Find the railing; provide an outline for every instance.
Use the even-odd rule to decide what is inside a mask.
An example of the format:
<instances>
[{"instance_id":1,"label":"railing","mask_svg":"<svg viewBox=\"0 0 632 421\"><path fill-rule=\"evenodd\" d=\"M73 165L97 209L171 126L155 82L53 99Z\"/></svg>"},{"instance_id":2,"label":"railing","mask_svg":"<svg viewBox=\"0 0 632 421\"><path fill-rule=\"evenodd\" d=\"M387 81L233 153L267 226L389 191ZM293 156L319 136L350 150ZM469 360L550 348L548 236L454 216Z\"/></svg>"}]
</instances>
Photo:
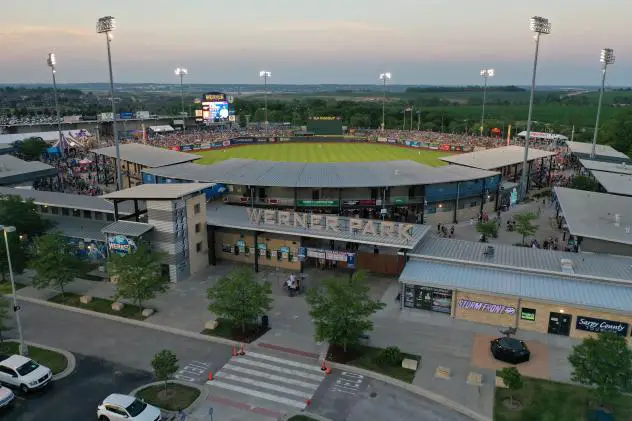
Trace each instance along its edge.
<instances>
[{"instance_id":1,"label":"railing","mask_svg":"<svg viewBox=\"0 0 632 421\"><path fill-rule=\"evenodd\" d=\"M354 198L343 198L340 200L336 198L323 197L317 200L305 199L297 199L296 201L292 198L269 197L263 198L254 198L254 205L284 206L311 207L351 207L374 206L403 206L413 204L424 204L424 196L412 196L414 197L401 196L388 198L384 203L382 199ZM237 194L226 195L222 198L225 203L242 204L253 204L251 196L244 196Z\"/></svg>"}]
</instances>

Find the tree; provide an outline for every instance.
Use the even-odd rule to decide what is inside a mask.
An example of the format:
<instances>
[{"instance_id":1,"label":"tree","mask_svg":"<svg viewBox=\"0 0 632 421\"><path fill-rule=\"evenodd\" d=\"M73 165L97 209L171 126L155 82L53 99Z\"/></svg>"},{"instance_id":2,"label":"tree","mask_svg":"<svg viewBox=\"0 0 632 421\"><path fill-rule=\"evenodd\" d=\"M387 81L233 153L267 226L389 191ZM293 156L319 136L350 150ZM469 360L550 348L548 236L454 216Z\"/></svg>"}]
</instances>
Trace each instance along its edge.
<instances>
[{"instance_id":1,"label":"tree","mask_svg":"<svg viewBox=\"0 0 632 421\"><path fill-rule=\"evenodd\" d=\"M7 233L11 262L11 267L14 274L21 274L25 269L27 261L27 255L25 246L16 233ZM6 250L5 239L3 234L0 234L0 272L2 281L5 281L9 272L9 268Z\"/></svg>"},{"instance_id":2,"label":"tree","mask_svg":"<svg viewBox=\"0 0 632 421\"><path fill-rule=\"evenodd\" d=\"M15 226L18 234L24 234L30 237L40 235L50 228L51 224L49 220L44 220L37 211L37 207L32 200L24 201L20 196L9 196L0 201L0 224L7 226Z\"/></svg>"},{"instance_id":3,"label":"tree","mask_svg":"<svg viewBox=\"0 0 632 421\"><path fill-rule=\"evenodd\" d=\"M506 367L501 370L498 376L502 378L505 385L511 392L510 397L510 402L513 406L514 392L520 389L524 386L524 382L522 376L516 367Z\"/></svg>"},{"instance_id":4,"label":"tree","mask_svg":"<svg viewBox=\"0 0 632 421\"><path fill-rule=\"evenodd\" d=\"M580 190L589 191L595 191L597 188L597 184L595 180L589 177L580 175L576 176L572 179L571 188Z\"/></svg>"},{"instance_id":5,"label":"tree","mask_svg":"<svg viewBox=\"0 0 632 421\"><path fill-rule=\"evenodd\" d=\"M364 282L365 272L356 272L347 280L336 278L330 278L323 281L323 288L313 289L308 292L307 301L311 308L310 315L314 321L316 330L315 339L319 341L327 341L331 344L341 346L345 353L349 346L357 343L360 336L373 329L373 323L369 317L386 305L370 298L368 285Z\"/></svg>"},{"instance_id":6,"label":"tree","mask_svg":"<svg viewBox=\"0 0 632 421\"><path fill-rule=\"evenodd\" d=\"M35 160L39 158L42 154L48 147L48 143L41 138L35 137L32 137L25 139L18 144L18 152L29 160Z\"/></svg>"},{"instance_id":7,"label":"tree","mask_svg":"<svg viewBox=\"0 0 632 421\"><path fill-rule=\"evenodd\" d=\"M269 282L260 283L255 280L253 270L243 267L234 270L219 280L215 286L209 288L208 293L209 304L208 309L217 316L228 320L235 326L241 328L242 332L246 331L247 326L271 309L272 300L271 295L271 286Z\"/></svg>"},{"instance_id":8,"label":"tree","mask_svg":"<svg viewBox=\"0 0 632 421\"><path fill-rule=\"evenodd\" d=\"M116 294L117 298L124 298L129 299L140 308L141 313L143 306L143 302L155 298L156 294L164 292L168 289L169 279L162 275L161 267L163 259L163 254L152 250L148 244L140 243L135 251L131 251L127 254L110 253L108 261L108 268L110 273L119 277Z\"/></svg>"},{"instance_id":9,"label":"tree","mask_svg":"<svg viewBox=\"0 0 632 421\"><path fill-rule=\"evenodd\" d=\"M33 280L33 286L39 289L49 287L57 287L64 297L65 287L74 281L74 279L82 274L85 267L84 263L77 257L75 248L66 240L60 232L54 232L37 238L35 244L35 255L31 262L31 266L35 270L36 274Z\"/></svg>"},{"instance_id":10,"label":"tree","mask_svg":"<svg viewBox=\"0 0 632 421\"><path fill-rule=\"evenodd\" d=\"M165 391L167 390L168 384L168 380L179 370L178 360L176 356L172 351L164 349L157 353L152 360L151 363L155 376L158 381L165 381Z\"/></svg>"},{"instance_id":11,"label":"tree","mask_svg":"<svg viewBox=\"0 0 632 421\"><path fill-rule=\"evenodd\" d=\"M600 402L604 403L630 388L630 379L632 379L632 351L627 345L625 337L616 335L612 333L601 333L596 337L589 337L584 339L581 344L574 346L568 360L573 368L571 379L576 382L593 387Z\"/></svg>"},{"instance_id":12,"label":"tree","mask_svg":"<svg viewBox=\"0 0 632 421\"><path fill-rule=\"evenodd\" d=\"M482 221L479 221L476 226L476 231L480 233L485 237L493 237L493 238L497 237L498 231L498 226L496 221L490 221L486 222Z\"/></svg>"},{"instance_id":13,"label":"tree","mask_svg":"<svg viewBox=\"0 0 632 421\"><path fill-rule=\"evenodd\" d=\"M538 226L531 223L538 218L533 212L526 212L524 213L515 214L513 218L516 222L516 232L522 235L522 244L524 247L526 237L534 235L537 232Z\"/></svg>"},{"instance_id":14,"label":"tree","mask_svg":"<svg viewBox=\"0 0 632 421\"><path fill-rule=\"evenodd\" d=\"M9 318L9 309L11 308L11 304L8 299L4 297L0 297L0 342L4 341L3 340L3 334L9 327L5 324Z\"/></svg>"}]
</instances>

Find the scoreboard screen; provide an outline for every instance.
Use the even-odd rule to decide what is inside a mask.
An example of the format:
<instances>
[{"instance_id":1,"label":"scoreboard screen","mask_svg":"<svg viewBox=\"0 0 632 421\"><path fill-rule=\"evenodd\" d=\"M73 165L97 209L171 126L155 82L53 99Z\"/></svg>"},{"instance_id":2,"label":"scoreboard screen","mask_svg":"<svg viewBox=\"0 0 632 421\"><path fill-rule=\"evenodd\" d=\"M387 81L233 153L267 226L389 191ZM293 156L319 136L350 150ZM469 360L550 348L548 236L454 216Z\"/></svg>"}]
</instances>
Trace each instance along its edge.
<instances>
[{"instance_id":1,"label":"scoreboard screen","mask_svg":"<svg viewBox=\"0 0 632 421\"><path fill-rule=\"evenodd\" d=\"M314 133L314 135L343 135L343 126L341 117L330 117L326 116L324 117L312 117L308 120L307 125L307 131Z\"/></svg>"}]
</instances>

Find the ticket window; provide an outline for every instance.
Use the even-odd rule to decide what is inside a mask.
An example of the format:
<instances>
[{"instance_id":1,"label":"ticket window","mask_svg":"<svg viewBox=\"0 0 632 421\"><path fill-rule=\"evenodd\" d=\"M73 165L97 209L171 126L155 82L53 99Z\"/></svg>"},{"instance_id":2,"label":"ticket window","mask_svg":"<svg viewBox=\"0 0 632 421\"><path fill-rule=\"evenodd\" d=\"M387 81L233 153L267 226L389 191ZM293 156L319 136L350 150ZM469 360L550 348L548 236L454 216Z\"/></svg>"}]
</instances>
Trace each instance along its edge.
<instances>
[{"instance_id":1,"label":"ticket window","mask_svg":"<svg viewBox=\"0 0 632 421\"><path fill-rule=\"evenodd\" d=\"M549 318L548 333L560 335L565 336L569 336L571 328L572 316L568 314L551 312Z\"/></svg>"}]
</instances>

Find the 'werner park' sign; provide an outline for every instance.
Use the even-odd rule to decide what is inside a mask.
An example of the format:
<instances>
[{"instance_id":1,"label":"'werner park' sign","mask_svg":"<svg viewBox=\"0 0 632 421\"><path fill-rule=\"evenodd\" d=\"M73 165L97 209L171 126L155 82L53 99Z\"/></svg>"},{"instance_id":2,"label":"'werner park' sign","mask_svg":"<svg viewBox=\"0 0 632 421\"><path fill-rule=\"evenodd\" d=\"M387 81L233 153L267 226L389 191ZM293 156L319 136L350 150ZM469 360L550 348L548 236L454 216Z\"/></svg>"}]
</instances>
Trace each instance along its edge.
<instances>
[{"instance_id":1,"label":"'werner park' sign","mask_svg":"<svg viewBox=\"0 0 632 421\"><path fill-rule=\"evenodd\" d=\"M385 238L398 239L408 241L413 241L413 224L409 224L378 220L342 217L330 215L301 213L299 212L271 210L256 208L246 208L250 223L255 224L277 225L322 232L325 231L337 233L344 232L349 232L354 234L369 235Z\"/></svg>"}]
</instances>

